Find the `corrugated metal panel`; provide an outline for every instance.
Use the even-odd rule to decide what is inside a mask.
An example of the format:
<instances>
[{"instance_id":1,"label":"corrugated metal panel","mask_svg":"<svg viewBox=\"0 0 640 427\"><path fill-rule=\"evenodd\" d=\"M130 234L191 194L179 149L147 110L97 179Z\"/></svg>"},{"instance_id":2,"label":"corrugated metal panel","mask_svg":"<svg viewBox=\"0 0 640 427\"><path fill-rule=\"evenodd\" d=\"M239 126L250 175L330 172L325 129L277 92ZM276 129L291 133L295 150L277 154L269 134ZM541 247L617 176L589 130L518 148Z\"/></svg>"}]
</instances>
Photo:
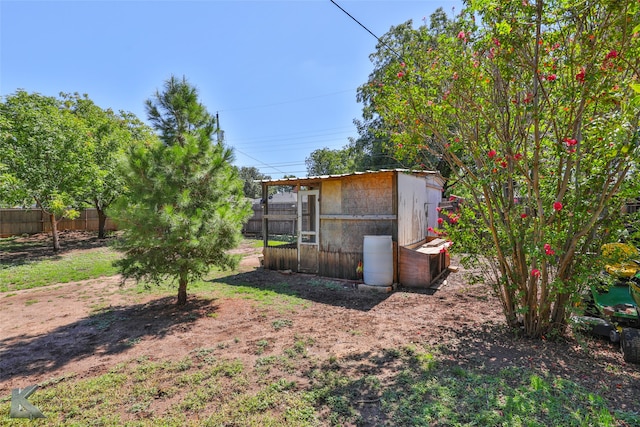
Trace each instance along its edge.
<instances>
[{"instance_id":1,"label":"corrugated metal panel","mask_svg":"<svg viewBox=\"0 0 640 427\"><path fill-rule=\"evenodd\" d=\"M427 228L427 214L429 206L428 192L424 178L403 174L398 175L398 245L405 246L421 240L426 236Z\"/></svg>"}]
</instances>

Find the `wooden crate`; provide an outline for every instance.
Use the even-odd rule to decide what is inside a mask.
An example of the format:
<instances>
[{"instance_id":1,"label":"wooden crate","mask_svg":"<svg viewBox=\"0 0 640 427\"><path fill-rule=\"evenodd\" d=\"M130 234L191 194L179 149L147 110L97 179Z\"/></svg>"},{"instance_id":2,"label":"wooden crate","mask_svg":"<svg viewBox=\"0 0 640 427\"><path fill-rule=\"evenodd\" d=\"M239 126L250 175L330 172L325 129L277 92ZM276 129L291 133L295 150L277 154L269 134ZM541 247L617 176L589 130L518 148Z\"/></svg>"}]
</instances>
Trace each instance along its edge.
<instances>
[{"instance_id":1,"label":"wooden crate","mask_svg":"<svg viewBox=\"0 0 640 427\"><path fill-rule=\"evenodd\" d=\"M420 242L399 248L399 268L400 284L409 287L428 288L446 271L450 264L450 258L448 253L442 249L447 249L448 245L443 239L437 239L429 238Z\"/></svg>"}]
</instances>

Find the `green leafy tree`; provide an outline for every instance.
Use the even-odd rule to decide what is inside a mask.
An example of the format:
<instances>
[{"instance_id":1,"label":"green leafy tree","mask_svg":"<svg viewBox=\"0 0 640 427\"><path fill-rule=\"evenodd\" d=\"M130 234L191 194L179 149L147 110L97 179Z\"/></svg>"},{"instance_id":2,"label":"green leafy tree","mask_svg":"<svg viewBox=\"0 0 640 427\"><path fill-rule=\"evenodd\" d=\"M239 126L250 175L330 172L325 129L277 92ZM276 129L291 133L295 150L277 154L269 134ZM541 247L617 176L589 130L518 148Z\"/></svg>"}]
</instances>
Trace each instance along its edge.
<instances>
[{"instance_id":1,"label":"green leafy tree","mask_svg":"<svg viewBox=\"0 0 640 427\"><path fill-rule=\"evenodd\" d=\"M348 173L355 171L355 167L354 158L350 149L348 148L336 150L332 150L327 148L321 148L313 151L305 160L308 176L317 176Z\"/></svg>"},{"instance_id":2,"label":"green leafy tree","mask_svg":"<svg viewBox=\"0 0 640 427\"><path fill-rule=\"evenodd\" d=\"M0 140L0 150L3 154L2 162L6 179L2 189L6 203L30 206L34 203L48 215L52 230L53 250L57 252L60 248L57 224L64 217L73 219L79 215L78 207L82 204L83 196L88 186L91 164L85 160L91 157L93 147L88 138L90 131L84 122L67 110L59 99L20 90L6 97L0 108L3 128Z\"/></svg>"},{"instance_id":3,"label":"green leafy tree","mask_svg":"<svg viewBox=\"0 0 640 427\"><path fill-rule=\"evenodd\" d=\"M255 181L267 179L271 179L271 177L267 175L262 174L257 168L253 167L242 167L238 169L238 174L241 180L242 179L244 183L243 188L244 194L246 197L254 199L262 197L262 188L260 183Z\"/></svg>"},{"instance_id":4,"label":"green leafy tree","mask_svg":"<svg viewBox=\"0 0 640 427\"><path fill-rule=\"evenodd\" d=\"M376 99L380 91L385 89L385 85L394 84L396 79L389 79L390 71L397 72L398 64L404 64L405 57L411 57L411 52L417 49L435 49L439 35L453 32L453 25L441 7L430 16L430 26L423 25L414 30L412 20L393 27L381 38L376 51L369 56L375 68L370 75L367 83L358 88L357 100L363 104L363 119L355 121L360 137L351 141L351 145L360 155L357 161L359 170L394 168L426 168L438 170L444 177L449 177L450 170L440 157L432 154L426 148L397 154L391 135L397 131L398 125L395 120L386 120L377 110ZM417 134L414 147L422 145L425 141Z\"/></svg>"},{"instance_id":5,"label":"green leafy tree","mask_svg":"<svg viewBox=\"0 0 640 427\"><path fill-rule=\"evenodd\" d=\"M76 94L62 94L65 106L85 123L90 132L87 138L93 148L91 157L86 160L91 162L89 186L84 200L96 208L98 215L98 238L104 238L108 207L126 190L124 180L117 168L118 159L124 155L126 148L135 142L152 138L152 130L131 113L124 112L116 113L109 109L103 109L97 105L85 95Z\"/></svg>"},{"instance_id":6,"label":"green leafy tree","mask_svg":"<svg viewBox=\"0 0 640 427\"><path fill-rule=\"evenodd\" d=\"M382 128L384 125L381 119L377 116L368 120L353 120L360 135L356 138L350 138L348 149L352 154L355 170L359 171L402 168L406 168L406 165L395 157L395 152L389 148L391 144L387 132Z\"/></svg>"},{"instance_id":7,"label":"green leafy tree","mask_svg":"<svg viewBox=\"0 0 640 427\"><path fill-rule=\"evenodd\" d=\"M124 278L145 279L158 282L171 278L178 282L178 305L187 304L187 284L202 277L215 265L222 268L235 267L238 259L226 252L239 242L242 224L250 215L250 207L242 191L242 181L238 178L236 169L231 166L232 152L220 142L214 140L216 128L215 120L198 100L197 90L185 80L172 77L165 83L163 92L158 92L146 103L149 119L159 133L159 141L148 141L132 145L124 165L124 178L130 197L121 199L114 210L114 218L124 233L117 245L124 253L124 257L118 264Z\"/></svg>"},{"instance_id":8,"label":"green leafy tree","mask_svg":"<svg viewBox=\"0 0 640 427\"><path fill-rule=\"evenodd\" d=\"M283 185L280 185L276 186L272 186L269 188L270 194L291 192L294 190L294 186ZM281 179L296 178L296 176L292 174L288 175L284 174Z\"/></svg>"},{"instance_id":9,"label":"green leafy tree","mask_svg":"<svg viewBox=\"0 0 640 427\"><path fill-rule=\"evenodd\" d=\"M453 213L438 232L450 234L459 250L468 254L470 260L484 264L488 281L494 285L509 325L533 337L564 331L571 305L599 267L593 256L603 242L614 240L622 225L620 207L629 196L638 197L638 147L639 141L640 5L636 0L542 0L506 1L472 0L448 31L437 35L437 45L426 47L417 36L402 53L403 60L390 59L381 78L383 84L370 91L371 99L384 122L395 124L388 134L398 158L415 158L424 152L447 163L451 170L452 192L465 198L462 211Z\"/></svg>"}]
</instances>

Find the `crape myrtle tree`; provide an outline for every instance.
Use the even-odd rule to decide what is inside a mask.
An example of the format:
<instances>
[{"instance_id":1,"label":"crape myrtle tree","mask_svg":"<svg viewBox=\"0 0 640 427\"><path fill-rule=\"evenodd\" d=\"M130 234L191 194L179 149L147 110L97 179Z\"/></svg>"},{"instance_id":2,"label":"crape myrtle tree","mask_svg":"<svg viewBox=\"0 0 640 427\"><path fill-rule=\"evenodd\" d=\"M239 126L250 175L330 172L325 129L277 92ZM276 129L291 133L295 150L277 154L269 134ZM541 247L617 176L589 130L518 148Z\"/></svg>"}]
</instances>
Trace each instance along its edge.
<instances>
[{"instance_id":1,"label":"crape myrtle tree","mask_svg":"<svg viewBox=\"0 0 640 427\"><path fill-rule=\"evenodd\" d=\"M178 305L186 305L188 284L203 277L214 265L223 268L236 266L238 259L226 252L239 242L242 224L250 214L250 207L243 194L243 183L232 166L232 151L216 138L217 123L198 100L197 90L185 79L172 77L164 83L164 90L156 92L153 98L146 101L147 117L160 138L132 145L123 166L123 174L129 196L117 202L113 217L124 232L116 247L124 252L124 257L117 262L124 278L146 279L157 283L170 278L178 282Z\"/></svg>"},{"instance_id":2,"label":"crape myrtle tree","mask_svg":"<svg viewBox=\"0 0 640 427\"><path fill-rule=\"evenodd\" d=\"M453 31L453 24L442 8L438 8L430 17L429 24L425 23L417 29L413 29L413 20L391 28L389 32L381 37L376 51L369 56L374 68L367 83L358 88L357 100L363 104L362 120L354 120L360 136L350 142L356 150L364 152L362 166L366 169L396 168L430 169L439 171L446 179L452 171L441 157L421 147L423 140L419 134L413 136L417 139L410 145L414 150L398 150L392 139L397 127L397 118L385 119L389 117L379 113L377 102L380 92L388 83L389 70L395 72L398 63L404 63L403 58L410 54L412 49L433 49L437 44L438 37L442 34Z\"/></svg>"},{"instance_id":3,"label":"crape myrtle tree","mask_svg":"<svg viewBox=\"0 0 640 427\"><path fill-rule=\"evenodd\" d=\"M636 0L528 0L506 1L472 0L447 30L438 34L434 45L431 37L410 37L401 54L384 64L368 88L375 110L389 126L389 136L398 157L415 157L424 152L446 163L451 169L452 193L465 199L461 211L455 212L434 232L448 234L467 259L481 263L500 300L508 325L532 337L564 332L572 305L599 266L594 255L603 242L616 240L622 225L620 210L626 198L638 196L638 160L640 96L640 3ZM428 30L414 30L417 35Z\"/></svg>"},{"instance_id":4,"label":"crape myrtle tree","mask_svg":"<svg viewBox=\"0 0 640 427\"><path fill-rule=\"evenodd\" d=\"M0 107L2 127L0 142L0 151L2 155L0 162L0 174L4 174L1 198L5 204L31 206L35 204L48 216L52 232L53 250L58 251L60 247L57 225L62 218L76 218L89 182L90 172L93 166L89 160L93 147L89 136L91 131L83 120L73 114L66 108L59 98L19 90L13 94L6 96Z\"/></svg>"},{"instance_id":5,"label":"crape myrtle tree","mask_svg":"<svg viewBox=\"0 0 640 427\"><path fill-rule=\"evenodd\" d=\"M151 137L152 131L149 127L141 122L134 114L122 111L117 113L110 109L103 109L95 104L87 95L75 94L61 94L65 107L84 121L90 131L87 137L90 141L92 147L91 156L84 160L92 163L91 174L84 199L89 204L96 208L98 216L98 238L104 238L107 215L107 208L126 190L123 178L119 172L117 166L118 161L124 154L126 148L137 141L143 141Z\"/></svg>"}]
</instances>

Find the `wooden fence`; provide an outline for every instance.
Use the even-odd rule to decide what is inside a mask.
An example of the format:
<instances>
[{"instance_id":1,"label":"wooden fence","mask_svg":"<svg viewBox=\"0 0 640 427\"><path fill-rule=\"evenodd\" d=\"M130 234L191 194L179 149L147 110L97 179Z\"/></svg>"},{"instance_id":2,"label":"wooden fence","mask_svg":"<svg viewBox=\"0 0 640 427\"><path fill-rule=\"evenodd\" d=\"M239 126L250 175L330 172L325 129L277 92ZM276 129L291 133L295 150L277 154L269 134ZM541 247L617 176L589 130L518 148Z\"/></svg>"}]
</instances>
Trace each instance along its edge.
<instances>
[{"instance_id":1,"label":"wooden fence","mask_svg":"<svg viewBox=\"0 0 640 427\"><path fill-rule=\"evenodd\" d=\"M39 209L0 209L0 237L6 237L25 234L34 234L51 231L51 226L48 215ZM98 231L98 216L96 208L82 210L79 217L73 220L63 219L58 223L58 231L73 230ZM117 229L113 221L108 218L105 225L105 230L110 231Z\"/></svg>"},{"instance_id":2,"label":"wooden fence","mask_svg":"<svg viewBox=\"0 0 640 427\"><path fill-rule=\"evenodd\" d=\"M253 211L253 215L247 222L243 228L242 232L246 235L251 235L262 236L263 206L259 203L252 205ZM269 235L297 235L297 220L269 220ZM295 203L269 203L269 215L297 215L297 205Z\"/></svg>"},{"instance_id":3,"label":"wooden fence","mask_svg":"<svg viewBox=\"0 0 640 427\"><path fill-rule=\"evenodd\" d=\"M48 216L42 210L35 209L0 209L0 237L6 237L25 234L34 234L52 231ZM74 220L62 219L58 224L58 230L77 230L98 231L98 217L96 208L82 210L79 217ZM263 209L259 203L253 205L253 214L242 229L243 234L262 236L262 219ZM297 220L271 220L269 224L269 231L271 235L296 235ZM270 214L297 215L297 206L291 203L277 203L268 205ZM104 230L110 231L118 229L108 217Z\"/></svg>"}]
</instances>

